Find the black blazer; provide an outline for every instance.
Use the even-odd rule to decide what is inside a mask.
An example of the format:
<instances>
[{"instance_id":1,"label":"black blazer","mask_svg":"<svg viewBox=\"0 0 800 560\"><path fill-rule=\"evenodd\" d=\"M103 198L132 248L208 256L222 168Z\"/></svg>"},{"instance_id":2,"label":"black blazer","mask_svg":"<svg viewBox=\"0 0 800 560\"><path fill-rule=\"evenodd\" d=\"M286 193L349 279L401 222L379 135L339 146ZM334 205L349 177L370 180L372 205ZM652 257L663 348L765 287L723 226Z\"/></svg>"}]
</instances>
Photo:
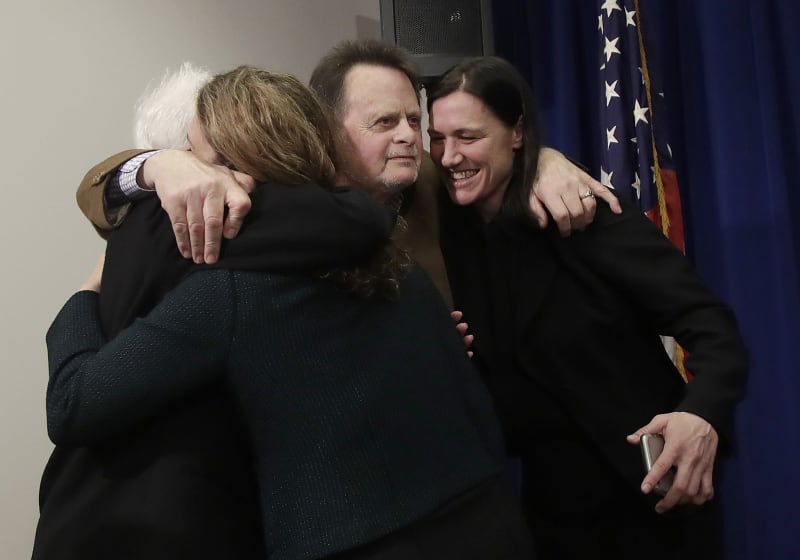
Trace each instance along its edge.
<instances>
[{"instance_id":1,"label":"black blazer","mask_svg":"<svg viewBox=\"0 0 800 560\"><path fill-rule=\"evenodd\" d=\"M615 215L600 201L595 221L586 231L563 239L552 224L546 231L502 215L491 224L482 224L471 208L457 207L448 201L443 202L442 245L457 309L462 309L475 337L475 358L495 396L510 448L522 452L537 430L549 429L548 423L560 424L564 412L634 487L639 487L643 473L638 449L626 442L625 436L650 421L655 414L677 410L691 412L708 420L717 429L723 444L733 442L732 411L744 392L747 359L732 310L711 293L684 257L638 209L625 204L623 214ZM658 334L674 336L690 354L686 365L695 378L686 385L665 352ZM535 381L534 390L524 389L519 382L521 376Z\"/></svg>"},{"instance_id":2,"label":"black blazer","mask_svg":"<svg viewBox=\"0 0 800 560\"><path fill-rule=\"evenodd\" d=\"M95 447L56 446L46 468L40 488L40 518L34 542L33 558L38 560L103 559L172 559L265 558L258 501L250 447L238 415L225 389L219 384L188 395L167 412L124 436ZM341 189L331 193L315 186L291 187L264 184L251 195L253 207L238 239L225 243L219 267L276 269L290 271L307 270L357 260L371 253L390 236L393 217L362 192ZM170 233L170 223L155 196L135 205L123 225L109 236L99 307L103 327L109 339L152 308L178 282L197 267L180 256ZM156 243L141 243L146 237Z\"/></svg>"}]
</instances>

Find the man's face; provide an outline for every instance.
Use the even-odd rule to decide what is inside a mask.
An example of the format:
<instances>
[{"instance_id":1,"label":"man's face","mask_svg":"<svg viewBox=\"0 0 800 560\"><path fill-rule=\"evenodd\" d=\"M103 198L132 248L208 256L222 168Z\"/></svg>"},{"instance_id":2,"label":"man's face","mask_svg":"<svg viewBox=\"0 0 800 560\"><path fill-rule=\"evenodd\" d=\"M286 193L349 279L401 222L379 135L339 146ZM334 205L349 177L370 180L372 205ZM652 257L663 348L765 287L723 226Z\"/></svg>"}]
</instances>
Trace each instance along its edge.
<instances>
[{"instance_id":1,"label":"man's face","mask_svg":"<svg viewBox=\"0 0 800 560\"><path fill-rule=\"evenodd\" d=\"M416 182L422 152L421 113L413 85L405 74L398 70L379 66L360 64L350 69L345 78L341 128L337 141L340 158L339 173L336 181L341 185L349 185L365 189L380 201L385 201Z\"/></svg>"}]
</instances>

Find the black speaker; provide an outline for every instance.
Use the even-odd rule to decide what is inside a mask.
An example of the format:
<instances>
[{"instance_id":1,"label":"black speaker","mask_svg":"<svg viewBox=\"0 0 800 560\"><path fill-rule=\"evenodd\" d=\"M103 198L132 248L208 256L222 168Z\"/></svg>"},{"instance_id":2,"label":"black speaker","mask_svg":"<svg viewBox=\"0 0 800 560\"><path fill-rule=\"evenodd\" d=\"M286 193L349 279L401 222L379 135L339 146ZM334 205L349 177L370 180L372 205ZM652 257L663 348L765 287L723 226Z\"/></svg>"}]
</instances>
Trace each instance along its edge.
<instances>
[{"instance_id":1,"label":"black speaker","mask_svg":"<svg viewBox=\"0 0 800 560\"><path fill-rule=\"evenodd\" d=\"M424 83L428 83L465 57L488 55L494 53L491 11L491 0L380 0L380 12L382 39L387 42L397 44L410 52L420 71L420 76Z\"/></svg>"}]
</instances>

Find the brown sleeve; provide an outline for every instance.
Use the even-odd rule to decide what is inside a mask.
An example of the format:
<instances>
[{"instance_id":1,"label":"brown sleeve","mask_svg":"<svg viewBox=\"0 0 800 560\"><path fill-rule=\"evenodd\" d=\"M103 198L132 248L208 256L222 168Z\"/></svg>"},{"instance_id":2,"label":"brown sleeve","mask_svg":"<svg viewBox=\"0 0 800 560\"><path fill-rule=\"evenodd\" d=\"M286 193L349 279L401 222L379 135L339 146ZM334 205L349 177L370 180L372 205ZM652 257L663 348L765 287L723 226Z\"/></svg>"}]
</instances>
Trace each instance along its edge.
<instances>
[{"instance_id":1,"label":"brown sleeve","mask_svg":"<svg viewBox=\"0 0 800 560\"><path fill-rule=\"evenodd\" d=\"M89 170L79 185L76 195L78 206L104 239L110 231L120 224L110 224L106 211L104 194L108 180L114 176L121 165L133 157L145 151L143 150L127 150L110 157Z\"/></svg>"}]
</instances>

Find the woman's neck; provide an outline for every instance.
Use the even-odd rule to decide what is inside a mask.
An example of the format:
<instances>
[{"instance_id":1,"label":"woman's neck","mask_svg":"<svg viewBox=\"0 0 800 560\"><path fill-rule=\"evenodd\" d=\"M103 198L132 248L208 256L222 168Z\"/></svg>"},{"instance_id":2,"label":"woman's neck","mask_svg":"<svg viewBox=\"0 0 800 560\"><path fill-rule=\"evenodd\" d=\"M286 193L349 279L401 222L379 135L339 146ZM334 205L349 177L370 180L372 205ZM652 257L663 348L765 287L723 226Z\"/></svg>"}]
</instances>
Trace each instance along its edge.
<instances>
[{"instance_id":1,"label":"woman's neck","mask_svg":"<svg viewBox=\"0 0 800 560\"><path fill-rule=\"evenodd\" d=\"M475 209L484 223L488 223L494 220L501 211L503 203L510 179L509 178L502 187L501 187L489 197L474 203Z\"/></svg>"}]
</instances>

